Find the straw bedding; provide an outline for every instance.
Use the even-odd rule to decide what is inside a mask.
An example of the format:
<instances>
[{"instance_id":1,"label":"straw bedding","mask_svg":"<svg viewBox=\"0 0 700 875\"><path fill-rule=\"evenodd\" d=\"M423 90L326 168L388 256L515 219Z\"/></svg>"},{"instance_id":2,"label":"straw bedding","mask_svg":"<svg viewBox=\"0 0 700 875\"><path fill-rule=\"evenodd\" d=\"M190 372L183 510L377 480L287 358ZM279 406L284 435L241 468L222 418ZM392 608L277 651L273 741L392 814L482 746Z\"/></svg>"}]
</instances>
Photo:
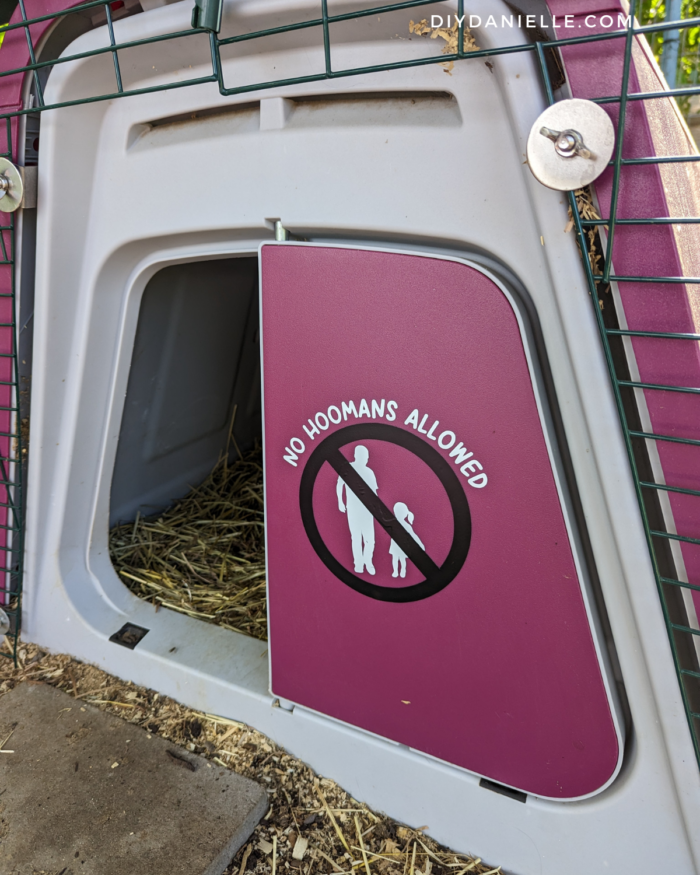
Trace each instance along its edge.
<instances>
[{"instance_id":1,"label":"straw bedding","mask_svg":"<svg viewBox=\"0 0 700 875\"><path fill-rule=\"evenodd\" d=\"M267 639L266 584L265 576L263 484L261 451L258 446L230 465L225 459L218 463L206 480L156 518L137 517L136 521L117 526L110 532L110 552L113 564L122 581L137 596L153 603L157 609L162 606L263 640Z\"/></svg>"}]
</instances>

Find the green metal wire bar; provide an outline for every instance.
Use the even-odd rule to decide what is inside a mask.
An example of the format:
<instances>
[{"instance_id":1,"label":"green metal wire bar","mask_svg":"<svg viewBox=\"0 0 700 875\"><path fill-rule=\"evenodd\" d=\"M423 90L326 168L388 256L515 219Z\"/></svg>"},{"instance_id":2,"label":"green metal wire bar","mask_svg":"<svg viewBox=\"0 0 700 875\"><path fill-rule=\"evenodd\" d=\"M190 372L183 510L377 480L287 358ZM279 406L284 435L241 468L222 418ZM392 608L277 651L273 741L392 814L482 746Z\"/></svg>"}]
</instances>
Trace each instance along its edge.
<instances>
[{"instance_id":1,"label":"green metal wire bar","mask_svg":"<svg viewBox=\"0 0 700 875\"><path fill-rule=\"evenodd\" d=\"M622 159L621 163L623 166L630 165L662 164L671 163L683 163L700 161L700 154L698 155L672 156L659 156L636 158L632 158Z\"/></svg>"},{"instance_id":2,"label":"green metal wire bar","mask_svg":"<svg viewBox=\"0 0 700 875\"><path fill-rule=\"evenodd\" d=\"M327 0L322 0L322 19L324 50L324 55L325 69L328 76L332 75L331 54L329 28L329 19L327 7Z\"/></svg>"},{"instance_id":3,"label":"green metal wire bar","mask_svg":"<svg viewBox=\"0 0 700 875\"><path fill-rule=\"evenodd\" d=\"M621 162L625 131L626 113L634 31L633 21L635 0L631 0L630 13L630 25L626 32L623 66L619 104L619 113L614 155L614 171L610 207L610 220L608 224L608 235L606 247L603 280L607 284L610 280L612 265L612 256L616 230L616 219L619 194ZM587 252L587 248L583 248L581 252Z\"/></svg>"},{"instance_id":4,"label":"green metal wire bar","mask_svg":"<svg viewBox=\"0 0 700 875\"><path fill-rule=\"evenodd\" d=\"M686 669L681 669L681 673L685 675L691 676L696 678L700 678L700 673L692 670Z\"/></svg>"},{"instance_id":5,"label":"green metal wire bar","mask_svg":"<svg viewBox=\"0 0 700 875\"><path fill-rule=\"evenodd\" d=\"M700 545L700 539L678 535L673 533L663 532L656 530L649 530L653 536L671 540L698 545Z\"/></svg>"},{"instance_id":6,"label":"green metal wire bar","mask_svg":"<svg viewBox=\"0 0 700 875\"><path fill-rule=\"evenodd\" d=\"M633 437L677 443L696 446L700 446L700 439L681 438L672 436L636 431L632 430L628 433Z\"/></svg>"},{"instance_id":7,"label":"green metal wire bar","mask_svg":"<svg viewBox=\"0 0 700 875\"><path fill-rule=\"evenodd\" d=\"M640 486L644 488L654 489L664 491L673 492L681 494L685 494L693 496L700 497L700 490L695 490L686 488L669 486L665 484L658 484L645 481L640 481Z\"/></svg>"},{"instance_id":8,"label":"green metal wire bar","mask_svg":"<svg viewBox=\"0 0 700 875\"><path fill-rule=\"evenodd\" d=\"M606 328L604 332L608 335L614 335L649 338L668 339L674 339L700 341L700 334L647 331L626 329L616 329Z\"/></svg>"},{"instance_id":9,"label":"green metal wire bar","mask_svg":"<svg viewBox=\"0 0 700 875\"><path fill-rule=\"evenodd\" d=\"M700 278L696 277L666 277L644 276L623 276L610 274L606 280L603 276L596 276L595 280L605 282L635 282L656 283L679 284L696 284L700 283Z\"/></svg>"},{"instance_id":10,"label":"green metal wire bar","mask_svg":"<svg viewBox=\"0 0 700 875\"><path fill-rule=\"evenodd\" d=\"M694 18L679 19L674 21L662 22L658 24L642 25L638 25L634 27L635 34L646 33L651 33L662 32L670 30L685 30L700 26L700 17L692 17Z\"/></svg>"},{"instance_id":11,"label":"green metal wire bar","mask_svg":"<svg viewBox=\"0 0 700 875\"><path fill-rule=\"evenodd\" d=\"M649 92L633 92L627 95L627 101L649 100L676 97L691 96L700 93L700 86L688 86L688 87ZM617 96L606 96L608 97L595 98L594 102L598 104L608 104L620 102L621 97Z\"/></svg>"},{"instance_id":12,"label":"green metal wire bar","mask_svg":"<svg viewBox=\"0 0 700 875\"><path fill-rule=\"evenodd\" d=\"M22 522L21 517L18 512L18 506L13 498L12 491L17 483L17 479L8 477L5 463L0 460L0 485L5 486L6 498L6 504L4 505L11 513L14 523L18 530L22 530ZM18 441L18 448L19 453L18 458L21 458L21 451L20 438ZM21 478L21 469L19 475Z\"/></svg>"},{"instance_id":13,"label":"green metal wire bar","mask_svg":"<svg viewBox=\"0 0 700 875\"><path fill-rule=\"evenodd\" d=\"M34 48L29 27L27 24L27 18L24 0L18 0L22 18L25 23L24 27L31 64L35 64L36 60ZM39 78L36 70L33 75L36 98L41 108L44 104L43 95Z\"/></svg>"},{"instance_id":14,"label":"green metal wire bar","mask_svg":"<svg viewBox=\"0 0 700 875\"><path fill-rule=\"evenodd\" d=\"M647 218L633 218L617 219L616 225L656 225L669 224L673 225L678 224L696 224L700 223L700 217L651 217ZM609 223L609 219L602 218L600 219L590 219L582 220L582 224L586 227L605 226ZM700 156L693 156L699 158L700 160Z\"/></svg>"},{"instance_id":15,"label":"green metal wire bar","mask_svg":"<svg viewBox=\"0 0 700 875\"><path fill-rule=\"evenodd\" d=\"M696 591L700 592L700 586L672 579L671 578L661 577L661 581L666 584Z\"/></svg>"},{"instance_id":16,"label":"green metal wire bar","mask_svg":"<svg viewBox=\"0 0 700 875\"><path fill-rule=\"evenodd\" d=\"M14 531L20 531L22 527L22 523L18 513L18 506L10 499L8 494L8 501L4 503L0 503L0 507L7 509L14 521ZM2 486L4 486L7 494L18 484L15 482L9 483L3 482ZM10 569L0 569L1 574L3 570L6 571Z\"/></svg>"},{"instance_id":17,"label":"green metal wire bar","mask_svg":"<svg viewBox=\"0 0 700 875\"><path fill-rule=\"evenodd\" d=\"M16 505L10 493L15 484L15 478L11 478L7 476L6 467L4 463L0 460L0 487L5 487L7 504L3 505L13 510L16 510ZM19 520L15 520L16 524L19 524Z\"/></svg>"},{"instance_id":18,"label":"green metal wire bar","mask_svg":"<svg viewBox=\"0 0 700 875\"><path fill-rule=\"evenodd\" d=\"M548 72L543 48L541 43L537 41L536 46L537 55L541 73L544 82L547 101L550 106L554 103L554 97L550 79Z\"/></svg>"},{"instance_id":19,"label":"green metal wire bar","mask_svg":"<svg viewBox=\"0 0 700 875\"><path fill-rule=\"evenodd\" d=\"M621 386L653 390L679 392L693 394L700 394L700 388L690 387L682 387L663 384L656 384L632 381L618 380L618 384Z\"/></svg>"},{"instance_id":20,"label":"green metal wire bar","mask_svg":"<svg viewBox=\"0 0 700 875\"><path fill-rule=\"evenodd\" d=\"M109 34L110 44L113 48L116 45L110 3L106 3L104 7L106 12L108 32ZM118 53L115 48L112 53L118 92L123 94L123 88Z\"/></svg>"},{"instance_id":21,"label":"green metal wire bar","mask_svg":"<svg viewBox=\"0 0 700 875\"><path fill-rule=\"evenodd\" d=\"M691 634L695 636L700 636L700 630L692 628L691 627L673 623L671 623L671 628L677 631L680 631Z\"/></svg>"},{"instance_id":22,"label":"green metal wire bar","mask_svg":"<svg viewBox=\"0 0 700 875\"><path fill-rule=\"evenodd\" d=\"M14 611L7 612L14 617L14 627L12 639L12 656L16 666L21 620L22 586L24 543L24 529L21 518L15 506L15 499L22 507L22 438L21 432L14 438L17 463L13 463L14 484L6 489L7 503L13 505L7 508L7 523L14 523L14 531L8 531L6 537L13 539L13 546L17 547L16 574L10 566L5 569L11 575L10 579L16 581L16 593L9 594L17 599ZM11 279L13 296L11 302L11 322L14 327L12 334L12 351L13 357L11 361L12 372L15 378L14 400L19 406L19 391L17 349L17 311L15 249L15 213L10 216L10 250L12 258ZM6 124L7 145L10 152L12 147L12 132L11 123L7 119ZM4 475L6 469L5 462L0 460L0 469ZM9 557L5 565L10 565ZM18 414L14 416L16 424Z\"/></svg>"}]
</instances>

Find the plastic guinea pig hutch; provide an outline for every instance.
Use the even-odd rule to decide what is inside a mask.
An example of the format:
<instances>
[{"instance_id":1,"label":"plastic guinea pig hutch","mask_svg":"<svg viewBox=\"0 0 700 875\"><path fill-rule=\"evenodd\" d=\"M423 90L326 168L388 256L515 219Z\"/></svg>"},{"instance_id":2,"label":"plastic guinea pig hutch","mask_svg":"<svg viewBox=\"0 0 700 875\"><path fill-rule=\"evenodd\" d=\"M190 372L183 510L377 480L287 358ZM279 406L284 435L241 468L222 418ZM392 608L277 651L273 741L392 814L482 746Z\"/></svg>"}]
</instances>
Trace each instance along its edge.
<instances>
[{"instance_id":1,"label":"plastic guinea pig hutch","mask_svg":"<svg viewBox=\"0 0 700 875\"><path fill-rule=\"evenodd\" d=\"M5 228L15 243L4 263L7 300L17 305L21 370L8 382L4 487L14 514L19 498L17 380L32 371L22 635L201 709L251 723L362 800L515 873L700 871L697 598L700 587L696 224L667 221L694 217L698 156L642 37L625 11L582 0L536 3L537 27L502 3L155 3L74 7L27 2L14 13L0 53L9 159L24 169L38 164L38 202L27 195ZM162 511L201 481L232 443L244 452L263 439L269 642L161 610L127 591L110 563L110 526ZM410 18L441 16L446 24L438 38L409 27ZM450 16L512 20L469 33ZM17 567L7 564L9 612L17 599ZM19 526L8 516L6 546L21 545ZM551 29L557 19L577 23L576 38Z\"/></svg>"}]
</instances>

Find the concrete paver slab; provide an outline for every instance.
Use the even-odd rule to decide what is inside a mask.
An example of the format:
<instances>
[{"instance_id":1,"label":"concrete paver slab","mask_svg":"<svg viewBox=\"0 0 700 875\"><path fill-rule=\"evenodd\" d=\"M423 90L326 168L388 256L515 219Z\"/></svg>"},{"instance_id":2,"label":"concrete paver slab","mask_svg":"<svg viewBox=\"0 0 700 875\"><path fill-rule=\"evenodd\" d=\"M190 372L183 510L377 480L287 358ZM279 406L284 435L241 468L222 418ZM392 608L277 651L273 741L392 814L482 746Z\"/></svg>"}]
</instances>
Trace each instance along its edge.
<instances>
[{"instance_id":1,"label":"concrete paver slab","mask_svg":"<svg viewBox=\"0 0 700 875\"><path fill-rule=\"evenodd\" d=\"M220 875L269 807L266 792L258 784L186 751L116 717L100 711L47 685L23 683L0 699L0 743L13 731L3 748L14 753L0 753L0 871L5 875L136 875Z\"/></svg>"}]
</instances>

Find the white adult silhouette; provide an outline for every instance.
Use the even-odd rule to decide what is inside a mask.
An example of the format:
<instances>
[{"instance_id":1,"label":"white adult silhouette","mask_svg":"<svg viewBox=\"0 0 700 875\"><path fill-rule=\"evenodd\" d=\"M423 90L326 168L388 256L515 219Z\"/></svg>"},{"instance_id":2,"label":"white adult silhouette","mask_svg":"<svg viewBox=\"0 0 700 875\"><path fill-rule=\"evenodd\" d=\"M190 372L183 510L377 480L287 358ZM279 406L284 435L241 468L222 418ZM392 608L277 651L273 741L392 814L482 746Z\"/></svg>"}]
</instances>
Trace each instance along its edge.
<instances>
[{"instance_id":1,"label":"white adult silhouette","mask_svg":"<svg viewBox=\"0 0 700 875\"><path fill-rule=\"evenodd\" d=\"M424 551L425 546L413 530L412 525L414 519L414 515L403 502L398 502L394 505L393 512L395 517ZM403 579L406 575L406 563L407 555L398 545L393 539L390 545L389 551L392 556L393 577L397 577L400 575Z\"/></svg>"},{"instance_id":2,"label":"white adult silhouette","mask_svg":"<svg viewBox=\"0 0 700 875\"><path fill-rule=\"evenodd\" d=\"M340 512L345 513L347 508L347 518L350 531L355 573L362 573L366 570L371 575L375 575L375 569L372 562L375 543L374 516L339 476L336 489ZM354 461L350 463L353 468L376 495L378 489L376 477L373 471L367 467L369 452L365 446L356 446ZM343 499L343 490L345 486L345 503Z\"/></svg>"}]
</instances>

